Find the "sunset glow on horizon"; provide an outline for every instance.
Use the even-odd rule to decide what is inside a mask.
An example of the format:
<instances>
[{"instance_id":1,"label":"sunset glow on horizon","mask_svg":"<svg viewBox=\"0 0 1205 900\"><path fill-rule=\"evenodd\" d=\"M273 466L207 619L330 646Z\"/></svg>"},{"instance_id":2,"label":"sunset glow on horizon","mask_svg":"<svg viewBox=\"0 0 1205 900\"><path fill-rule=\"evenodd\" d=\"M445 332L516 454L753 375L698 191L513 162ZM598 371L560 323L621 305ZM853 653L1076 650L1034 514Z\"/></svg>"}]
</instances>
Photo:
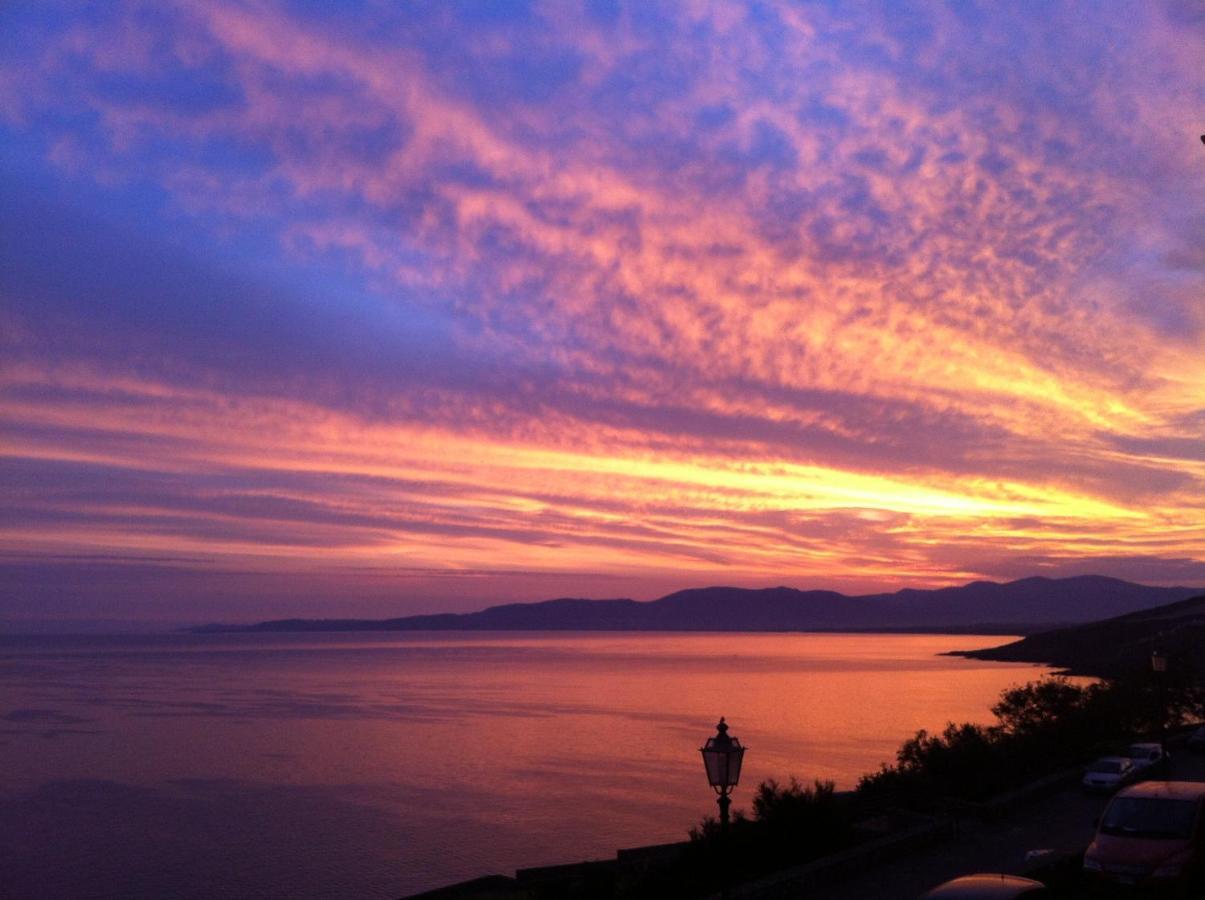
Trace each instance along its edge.
<instances>
[{"instance_id":1,"label":"sunset glow on horizon","mask_svg":"<svg viewBox=\"0 0 1205 900\"><path fill-rule=\"evenodd\" d=\"M986 7L921 3L852 8L825 3L377 3L242 2L8 6L0 14L0 376L1 620L239 620L285 615L404 615L566 595L649 599L679 587L719 583L871 591L1045 575L1105 574L1150 584L1205 585L1205 147L1205 15L1196 3Z\"/></svg>"}]
</instances>

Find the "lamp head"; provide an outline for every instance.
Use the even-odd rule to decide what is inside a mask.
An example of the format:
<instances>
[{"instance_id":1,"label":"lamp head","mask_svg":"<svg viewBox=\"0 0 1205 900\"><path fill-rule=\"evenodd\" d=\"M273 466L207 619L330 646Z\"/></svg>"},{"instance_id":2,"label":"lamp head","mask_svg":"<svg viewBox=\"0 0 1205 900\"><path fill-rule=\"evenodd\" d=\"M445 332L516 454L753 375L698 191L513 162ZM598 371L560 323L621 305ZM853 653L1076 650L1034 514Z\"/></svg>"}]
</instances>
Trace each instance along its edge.
<instances>
[{"instance_id":1,"label":"lamp head","mask_svg":"<svg viewBox=\"0 0 1205 900\"><path fill-rule=\"evenodd\" d=\"M729 735L726 720L722 717L717 725L717 734L709 738L701 750L709 783L719 794L726 794L738 784L745 748L741 746L739 739Z\"/></svg>"}]
</instances>

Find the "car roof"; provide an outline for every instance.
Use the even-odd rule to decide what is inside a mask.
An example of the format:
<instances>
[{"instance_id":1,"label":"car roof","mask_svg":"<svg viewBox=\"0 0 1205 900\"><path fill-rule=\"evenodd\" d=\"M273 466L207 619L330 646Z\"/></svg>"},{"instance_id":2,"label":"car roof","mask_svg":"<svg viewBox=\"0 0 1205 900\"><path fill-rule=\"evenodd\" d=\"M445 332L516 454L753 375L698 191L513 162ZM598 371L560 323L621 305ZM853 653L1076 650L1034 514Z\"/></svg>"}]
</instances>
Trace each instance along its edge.
<instances>
[{"instance_id":1,"label":"car roof","mask_svg":"<svg viewBox=\"0 0 1205 900\"><path fill-rule=\"evenodd\" d=\"M1122 797L1147 797L1165 799L1176 799L1199 800L1205 797L1205 782L1175 781L1146 781L1126 788L1115 796Z\"/></svg>"},{"instance_id":2,"label":"car roof","mask_svg":"<svg viewBox=\"0 0 1205 900\"><path fill-rule=\"evenodd\" d=\"M1106 757L1101 757L1095 760L1094 763L1108 762L1123 763L1128 763L1132 761L1129 757L1119 756L1104 756Z\"/></svg>"},{"instance_id":3,"label":"car roof","mask_svg":"<svg viewBox=\"0 0 1205 900\"><path fill-rule=\"evenodd\" d=\"M1158 750L1163 749L1159 743L1144 742L1142 743L1134 743L1129 745L1129 749Z\"/></svg>"},{"instance_id":4,"label":"car roof","mask_svg":"<svg viewBox=\"0 0 1205 900\"><path fill-rule=\"evenodd\" d=\"M945 898L964 900L988 900L1015 897L1017 892L1044 888L1043 883L1015 875L982 873L960 877L944 883L927 893L925 897L934 900Z\"/></svg>"}]
</instances>

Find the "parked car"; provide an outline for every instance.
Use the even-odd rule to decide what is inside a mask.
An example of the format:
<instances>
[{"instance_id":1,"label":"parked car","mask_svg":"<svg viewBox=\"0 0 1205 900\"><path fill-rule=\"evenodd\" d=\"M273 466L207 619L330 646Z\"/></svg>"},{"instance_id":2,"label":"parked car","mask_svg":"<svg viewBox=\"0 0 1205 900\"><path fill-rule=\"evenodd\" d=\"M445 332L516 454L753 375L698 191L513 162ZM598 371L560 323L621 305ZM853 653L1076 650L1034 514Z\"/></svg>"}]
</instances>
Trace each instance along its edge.
<instances>
[{"instance_id":1,"label":"parked car","mask_svg":"<svg viewBox=\"0 0 1205 900\"><path fill-rule=\"evenodd\" d=\"M1170 757L1160 743L1137 743L1129 746L1125 754L1132 762L1134 772L1137 777L1147 777L1167 771L1169 765Z\"/></svg>"},{"instance_id":2,"label":"parked car","mask_svg":"<svg viewBox=\"0 0 1205 900\"><path fill-rule=\"evenodd\" d=\"M1205 782L1149 781L1123 789L1109 803L1099 823L1095 838L1085 853L1083 867L1086 876L1095 881L1130 886L1143 897L1167 893L1184 897L1198 897L1205 883Z\"/></svg>"},{"instance_id":3,"label":"parked car","mask_svg":"<svg viewBox=\"0 0 1205 900\"><path fill-rule=\"evenodd\" d=\"M973 874L954 879L932 889L923 896L922 900L1015 900L1019 898L1044 898L1050 896L1046 886L1041 882L1019 876L1003 874Z\"/></svg>"},{"instance_id":4,"label":"parked car","mask_svg":"<svg viewBox=\"0 0 1205 900\"><path fill-rule=\"evenodd\" d=\"M1133 763L1128 757L1103 757L1090 764L1086 769L1082 781L1082 786L1087 790L1108 793L1112 792L1132 781L1135 775Z\"/></svg>"},{"instance_id":5,"label":"parked car","mask_svg":"<svg viewBox=\"0 0 1205 900\"><path fill-rule=\"evenodd\" d=\"M1205 752L1205 724L1197 729L1188 739L1187 746L1190 751L1197 752Z\"/></svg>"}]
</instances>

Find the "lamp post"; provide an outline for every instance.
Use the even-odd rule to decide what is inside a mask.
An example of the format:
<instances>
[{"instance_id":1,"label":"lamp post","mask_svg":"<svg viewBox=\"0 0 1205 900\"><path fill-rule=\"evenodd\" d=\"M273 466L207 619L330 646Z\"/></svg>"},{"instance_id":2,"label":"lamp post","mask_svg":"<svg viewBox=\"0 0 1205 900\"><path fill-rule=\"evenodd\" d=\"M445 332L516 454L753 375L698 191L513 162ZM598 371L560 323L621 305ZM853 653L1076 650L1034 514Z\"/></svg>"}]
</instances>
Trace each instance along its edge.
<instances>
[{"instance_id":1,"label":"lamp post","mask_svg":"<svg viewBox=\"0 0 1205 900\"><path fill-rule=\"evenodd\" d=\"M1165 690L1165 679L1168 663L1167 657L1161 650L1157 649L1151 653L1151 666L1156 685L1158 708L1158 722L1160 745L1165 760L1166 758L1166 734L1165 727L1167 714Z\"/></svg>"},{"instance_id":2,"label":"lamp post","mask_svg":"<svg viewBox=\"0 0 1205 900\"><path fill-rule=\"evenodd\" d=\"M730 795L733 788L737 786L745 749L735 737L728 735L728 726L722 716L717 726L717 735L708 738L701 751L709 783L716 792L720 815L722 854L726 855L728 842ZM726 860L721 860L721 897L728 898L728 884Z\"/></svg>"},{"instance_id":3,"label":"lamp post","mask_svg":"<svg viewBox=\"0 0 1205 900\"><path fill-rule=\"evenodd\" d=\"M745 748L741 746L739 739L728 735L728 726L722 716L717 726L717 734L707 739L704 747L700 748L709 782L718 795L717 800L720 811L721 832L727 833L729 822L730 793L738 783Z\"/></svg>"}]
</instances>

